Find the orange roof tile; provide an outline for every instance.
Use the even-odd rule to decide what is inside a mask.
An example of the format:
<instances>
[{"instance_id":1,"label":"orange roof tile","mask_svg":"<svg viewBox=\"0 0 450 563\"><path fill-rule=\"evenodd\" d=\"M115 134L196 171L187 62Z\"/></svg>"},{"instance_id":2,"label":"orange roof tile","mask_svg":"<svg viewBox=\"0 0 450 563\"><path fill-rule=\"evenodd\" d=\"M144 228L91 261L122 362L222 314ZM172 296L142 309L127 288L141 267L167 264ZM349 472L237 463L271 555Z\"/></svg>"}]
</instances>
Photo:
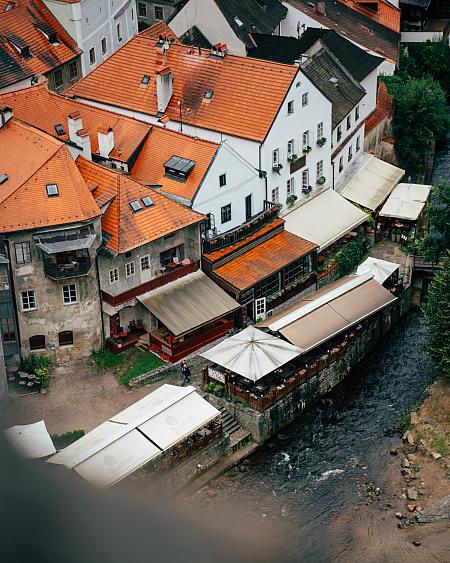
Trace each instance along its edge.
<instances>
[{"instance_id":1,"label":"orange roof tile","mask_svg":"<svg viewBox=\"0 0 450 563\"><path fill-rule=\"evenodd\" d=\"M7 105L13 108L14 116L64 141L68 141L68 116L81 116L83 127L90 133L91 149L93 153L98 153L98 137L97 132L102 125L113 129L115 145L109 156L121 162L127 162L145 138L152 126L143 122L73 100L49 91L45 83L35 86L3 94L0 92L0 105ZM57 136L54 126L59 123L64 126L65 134Z\"/></svg>"},{"instance_id":2,"label":"orange roof tile","mask_svg":"<svg viewBox=\"0 0 450 563\"><path fill-rule=\"evenodd\" d=\"M112 252L123 253L190 225L200 222L204 216L182 205L177 203L149 188L116 171L106 168L87 160L82 157L77 157L76 164L84 179L91 184L98 184L93 194L100 206L111 201L102 218L102 229L112 237L106 245ZM153 202L152 206L146 208L143 204L140 211L134 212L129 205L133 201L140 201L144 196L149 196Z\"/></svg>"},{"instance_id":3,"label":"orange roof tile","mask_svg":"<svg viewBox=\"0 0 450 563\"><path fill-rule=\"evenodd\" d=\"M178 39L173 30L169 27L165 21L161 21L157 23L144 30L140 34L141 36L149 38L156 41L161 37L169 39L178 40Z\"/></svg>"},{"instance_id":4,"label":"orange roof tile","mask_svg":"<svg viewBox=\"0 0 450 563\"><path fill-rule=\"evenodd\" d=\"M387 117L391 114L393 106L393 101L392 96L389 95L387 91L387 87L385 83L381 82L379 83L377 97L377 102L375 110L368 117L365 122L365 135L366 135Z\"/></svg>"},{"instance_id":5,"label":"orange roof tile","mask_svg":"<svg viewBox=\"0 0 450 563\"><path fill-rule=\"evenodd\" d=\"M385 0L338 0L342 3L354 10L366 16L384 26L400 34L400 25L401 13L399 8L397 8ZM369 7L375 4L377 5L377 10L373 10Z\"/></svg>"},{"instance_id":6,"label":"orange roof tile","mask_svg":"<svg viewBox=\"0 0 450 563\"><path fill-rule=\"evenodd\" d=\"M45 74L79 55L81 51L75 42L46 6L42 0L15 0L16 7L6 12L0 12L0 89L37 74ZM57 45L53 45L38 28L39 26L46 31L54 31L57 35ZM31 58L27 59L23 57L13 45L13 42L20 45L28 46Z\"/></svg>"},{"instance_id":7,"label":"orange roof tile","mask_svg":"<svg viewBox=\"0 0 450 563\"><path fill-rule=\"evenodd\" d=\"M146 140L131 171L132 178L145 184L161 185L161 191L184 199L191 203L208 169L218 150L218 144L189 136L160 127L154 126ZM164 163L175 155L195 161L195 165L185 182L165 176Z\"/></svg>"},{"instance_id":8,"label":"orange roof tile","mask_svg":"<svg viewBox=\"0 0 450 563\"><path fill-rule=\"evenodd\" d=\"M183 108L182 122L212 130L220 131L241 137L259 141L264 139L298 70L295 66L230 55L226 55L222 61L210 56L210 51L174 43L166 53L173 76L173 94L165 113L171 120L180 121L180 102ZM158 111L157 106L155 70L164 62L161 50L155 46L155 41L142 35L137 35L68 91L71 95L141 112L155 116ZM202 103L206 91L213 91L213 96L208 104ZM149 84L143 86L142 77L147 74L151 77ZM113 81L112 77L121 77Z\"/></svg>"},{"instance_id":9,"label":"orange roof tile","mask_svg":"<svg viewBox=\"0 0 450 563\"><path fill-rule=\"evenodd\" d=\"M284 231L213 271L215 275L219 276L238 290L243 291L251 287L286 266L317 248L317 245L288 232Z\"/></svg>"},{"instance_id":10,"label":"orange roof tile","mask_svg":"<svg viewBox=\"0 0 450 563\"><path fill-rule=\"evenodd\" d=\"M0 187L0 232L10 232L28 230L89 220L100 215L100 211L89 189L78 170L66 146L48 135L12 118L0 130L0 171L10 176ZM58 197L48 197L46 189L47 184L57 184L59 193Z\"/></svg>"}]
</instances>

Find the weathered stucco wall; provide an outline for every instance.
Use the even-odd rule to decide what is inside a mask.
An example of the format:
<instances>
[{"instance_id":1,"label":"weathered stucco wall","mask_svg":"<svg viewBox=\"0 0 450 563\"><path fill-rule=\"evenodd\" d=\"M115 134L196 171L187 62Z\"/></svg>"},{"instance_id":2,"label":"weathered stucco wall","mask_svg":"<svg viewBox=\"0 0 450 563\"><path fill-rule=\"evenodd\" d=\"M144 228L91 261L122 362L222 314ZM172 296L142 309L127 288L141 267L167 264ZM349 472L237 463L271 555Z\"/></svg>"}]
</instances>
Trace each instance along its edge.
<instances>
[{"instance_id":1,"label":"weathered stucco wall","mask_svg":"<svg viewBox=\"0 0 450 563\"><path fill-rule=\"evenodd\" d=\"M275 435L285 426L293 421L300 413L342 381L352 368L360 362L371 350L375 345L395 324L410 308L411 294L411 288L408 288L391 306L372 318L356 340L352 342L342 355L333 363L318 373L288 395L263 412L259 412L241 401L230 401L225 398L216 399L239 421L242 426L251 432L255 441L262 443Z\"/></svg>"}]
</instances>

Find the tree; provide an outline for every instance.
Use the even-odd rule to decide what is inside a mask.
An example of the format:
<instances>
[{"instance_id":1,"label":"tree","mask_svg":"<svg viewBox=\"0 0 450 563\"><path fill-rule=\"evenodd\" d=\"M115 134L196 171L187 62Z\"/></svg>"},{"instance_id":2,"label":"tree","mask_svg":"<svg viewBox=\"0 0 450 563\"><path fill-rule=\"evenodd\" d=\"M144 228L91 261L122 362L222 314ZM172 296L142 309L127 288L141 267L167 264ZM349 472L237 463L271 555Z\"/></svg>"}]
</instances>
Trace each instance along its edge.
<instances>
[{"instance_id":1,"label":"tree","mask_svg":"<svg viewBox=\"0 0 450 563\"><path fill-rule=\"evenodd\" d=\"M408 47L408 56L407 63L408 71L412 76L419 77L424 77L429 76L439 83L445 92L448 100L450 101L450 46L447 37L437 41L428 41L424 43L413 44Z\"/></svg>"},{"instance_id":2,"label":"tree","mask_svg":"<svg viewBox=\"0 0 450 563\"><path fill-rule=\"evenodd\" d=\"M428 354L437 369L448 378L450 378L450 259L448 256L443 262L441 269L430 285L427 301L424 306L424 312L425 316L424 321L427 331L427 336L425 347Z\"/></svg>"},{"instance_id":3,"label":"tree","mask_svg":"<svg viewBox=\"0 0 450 563\"><path fill-rule=\"evenodd\" d=\"M420 254L424 256L426 260L437 263L446 254L450 248L450 183L442 182L433 190L430 204L426 211L429 221L429 233L418 242L417 246Z\"/></svg>"}]
</instances>

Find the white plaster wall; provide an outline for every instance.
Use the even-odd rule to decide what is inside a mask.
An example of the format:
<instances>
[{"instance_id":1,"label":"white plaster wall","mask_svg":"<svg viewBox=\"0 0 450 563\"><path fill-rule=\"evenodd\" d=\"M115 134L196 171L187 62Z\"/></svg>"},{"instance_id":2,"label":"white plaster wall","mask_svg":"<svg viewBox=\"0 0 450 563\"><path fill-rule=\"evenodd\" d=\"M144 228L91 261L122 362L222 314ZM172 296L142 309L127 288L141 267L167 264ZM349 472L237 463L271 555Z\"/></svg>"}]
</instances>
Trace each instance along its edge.
<instances>
[{"instance_id":1,"label":"white plaster wall","mask_svg":"<svg viewBox=\"0 0 450 563\"><path fill-rule=\"evenodd\" d=\"M252 215L263 212L265 196L265 183L256 170L229 146L228 142L224 142L220 146L216 156L192 204L193 209L203 214L212 213L218 233L222 233L238 226L246 221L245 208L245 199L248 195L252 194ZM231 203L231 220L223 224L221 222L221 207ZM226 185L221 188L219 184L219 175L226 173Z\"/></svg>"},{"instance_id":2,"label":"white plaster wall","mask_svg":"<svg viewBox=\"0 0 450 563\"><path fill-rule=\"evenodd\" d=\"M360 106L360 119L364 119L374 111L376 107L377 91L378 82L377 84L378 69L374 69L371 73L366 76L360 83L366 91L366 94L359 104Z\"/></svg>"},{"instance_id":3,"label":"white plaster wall","mask_svg":"<svg viewBox=\"0 0 450 563\"><path fill-rule=\"evenodd\" d=\"M9 86L0 89L0 93L5 93L14 91L29 87L31 86L31 77L24 80L15 83Z\"/></svg>"},{"instance_id":4,"label":"white plaster wall","mask_svg":"<svg viewBox=\"0 0 450 563\"><path fill-rule=\"evenodd\" d=\"M345 171L347 166L349 166L354 160L357 155L363 150L364 144L364 124L356 131L354 131L352 137L344 144L338 154L334 157L333 162L334 174L333 189L338 182L340 177ZM348 158L348 151L350 146L352 146L352 159L349 163ZM342 171L339 171L339 163L341 156L343 159L343 167ZM359 136L359 151L356 150L357 139Z\"/></svg>"},{"instance_id":5,"label":"white plaster wall","mask_svg":"<svg viewBox=\"0 0 450 563\"><path fill-rule=\"evenodd\" d=\"M177 36L180 36L194 25L198 27L210 42L213 45L220 43L225 43L230 53L237 55L246 56L246 49L244 44L236 35L214 0L190 0L178 13L170 22L170 26Z\"/></svg>"}]
</instances>

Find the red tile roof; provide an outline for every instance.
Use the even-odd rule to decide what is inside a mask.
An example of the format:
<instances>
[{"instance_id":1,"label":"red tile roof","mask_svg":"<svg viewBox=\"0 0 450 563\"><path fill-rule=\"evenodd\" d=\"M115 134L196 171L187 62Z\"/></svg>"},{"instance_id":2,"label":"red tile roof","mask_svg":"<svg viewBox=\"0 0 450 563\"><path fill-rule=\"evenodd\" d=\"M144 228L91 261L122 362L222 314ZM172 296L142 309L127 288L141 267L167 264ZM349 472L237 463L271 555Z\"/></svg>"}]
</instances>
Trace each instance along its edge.
<instances>
[{"instance_id":1,"label":"red tile roof","mask_svg":"<svg viewBox=\"0 0 450 563\"><path fill-rule=\"evenodd\" d=\"M168 62L173 74L173 94L165 114L172 120L180 121L180 102L182 102L183 122L207 129L224 132L240 137L261 141L265 138L291 84L299 69L293 66L226 54L223 60L211 57L211 50L195 48L174 43L167 52ZM160 49L155 46L155 41L139 34L102 63L68 91L71 95L153 115L158 113L155 80L155 72L165 61ZM213 91L213 97L205 104L204 97L205 91ZM147 86L142 83L142 77L147 74L152 78ZM120 76L120 81L112 78Z\"/></svg>"},{"instance_id":2,"label":"red tile roof","mask_svg":"<svg viewBox=\"0 0 450 563\"><path fill-rule=\"evenodd\" d=\"M377 100L376 108L373 113L366 119L365 124L365 135L366 135L387 117L391 114L393 106L393 101L392 96L389 95L387 91L387 87L385 83L381 82L378 87Z\"/></svg>"},{"instance_id":3,"label":"red tile roof","mask_svg":"<svg viewBox=\"0 0 450 563\"><path fill-rule=\"evenodd\" d=\"M144 184L161 185L161 191L184 199L191 202L204 178L204 177L218 150L219 144L178 133L155 125L147 138L131 171L132 178ZM165 176L164 164L174 155L195 161L195 165L185 182Z\"/></svg>"},{"instance_id":4,"label":"red tile roof","mask_svg":"<svg viewBox=\"0 0 450 563\"><path fill-rule=\"evenodd\" d=\"M172 29L168 26L166 22L160 21L151 26L140 33L141 36L149 38L156 41L161 37L177 41L178 39Z\"/></svg>"},{"instance_id":5,"label":"red tile roof","mask_svg":"<svg viewBox=\"0 0 450 563\"><path fill-rule=\"evenodd\" d=\"M4 88L37 74L45 74L79 55L81 51L75 42L41 0L15 0L16 7L9 11L0 13L0 88ZM46 30L53 30L57 35L58 45L52 45L37 26L41 26ZM30 59L24 58L14 46L12 42L29 47Z\"/></svg>"},{"instance_id":6,"label":"red tile roof","mask_svg":"<svg viewBox=\"0 0 450 563\"><path fill-rule=\"evenodd\" d=\"M102 205L111 202L104 213L102 219L102 229L112 237L106 244L107 248L117 253L123 253L190 225L200 222L204 216L170 199L116 171L104 167L87 160L82 157L77 157L76 164L84 179L94 188L93 194L98 204ZM154 203L149 208L141 204L142 209L134 213L130 206L131 201L140 201L144 196L149 196Z\"/></svg>"},{"instance_id":7,"label":"red tile roof","mask_svg":"<svg viewBox=\"0 0 450 563\"><path fill-rule=\"evenodd\" d=\"M316 249L317 245L288 232L284 231L259 245L215 270L213 273L218 276L240 291L244 291L298 259Z\"/></svg>"},{"instance_id":8,"label":"red tile roof","mask_svg":"<svg viewBox=\"0 0 450 563\"><path fill-rule=\"evenodd\" d=\"M0 106L7 105L13 109L14 116L25 122L36 127L61 140L68 141L68 116L81 116L83 128L87 130L90 136L92 153L98 153L98 131L101 126L113 129L115 146L109 156L114 159L121 162L127 162L148 134L152 126L143 122L76 101L49 91L45 83L4 94L0 93ZM55 133L55 124L60 124L64 127L65 133L59 136Z\"/></svg>"},{"instance_id":9,"label":"red tile roof","mask_svg":"<svg viewBox=\"0 0 450 563\"><path fill-rule=\"evenodd\" d=\"M399 8L397 8L385 0L338 0L343 4L375 21L384 26L400 34L400 19L401 13ZM370 9L370 6L375 4L377 5L377 10Z\"/></svg>"},{"instance_id":10,"label":"red tile roof","mask_svg":"<svg viewBox=\"0 0 450 563\"><path fill-rule=\"evenodd\" d=\"M100 215L100 211L89 189L78 170L66 146L48 135L12 118L0 130L0 174L7 174L8 178L0 187L0 232L12 232L66 224L89 220ZM59 193L58 197L48 197L46 188L47 184L57 184Z\"/></svg>"}]
</instances>

